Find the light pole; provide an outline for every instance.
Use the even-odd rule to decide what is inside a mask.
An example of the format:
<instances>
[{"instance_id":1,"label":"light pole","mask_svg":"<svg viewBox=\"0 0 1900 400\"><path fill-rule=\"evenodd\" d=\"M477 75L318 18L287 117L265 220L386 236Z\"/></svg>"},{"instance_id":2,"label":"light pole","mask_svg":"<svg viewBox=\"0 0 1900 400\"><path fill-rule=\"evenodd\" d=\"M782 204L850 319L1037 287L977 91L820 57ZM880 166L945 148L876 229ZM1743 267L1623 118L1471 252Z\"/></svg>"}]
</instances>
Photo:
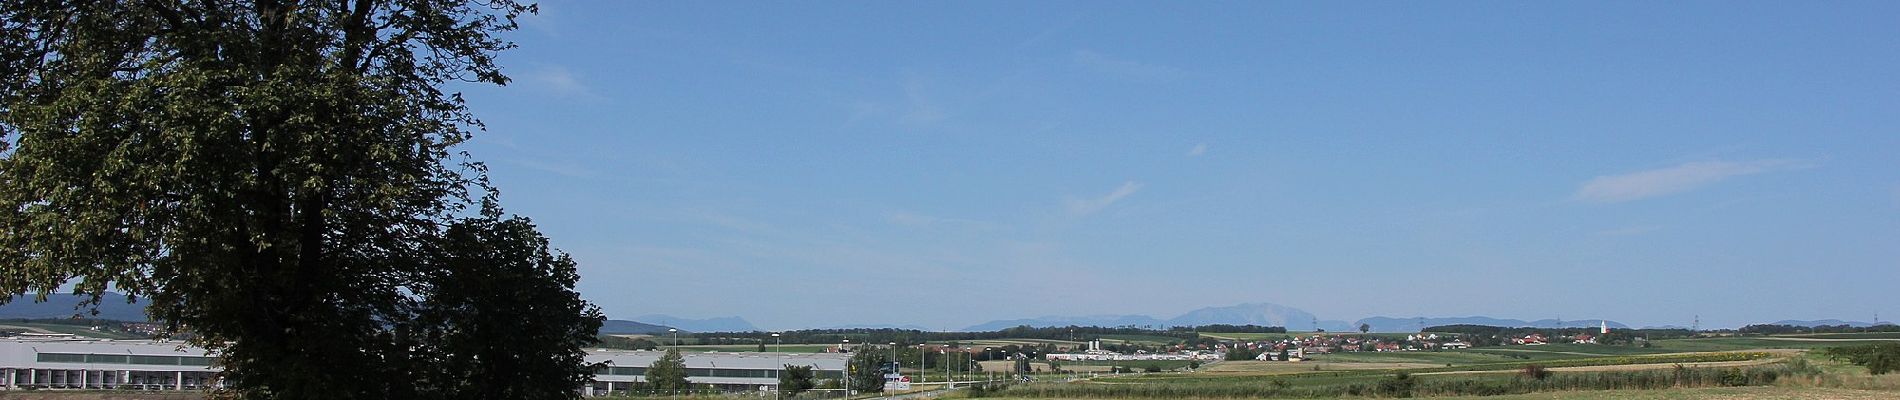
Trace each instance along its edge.
<instances>
[{"instance_id":1,"label":"light pole","mask_svg":"<svg viewBox=\"0 0 1900 400\"><path fill-rule=\"evenodd\" d=\"M780 338L781 334L779 333L773 333L770 335L774 338L775 344L775 353L782 352L782 343Z\"/></svg>"},{"instance_id":2,"label":"light pole","mask_svg":"<svg viewBox=\"0 0 1900 400\"><path fill-rule=\"evenodd\" d=\"M674 328L669 328L669 332L673 335L674 341L674 349L676 349L679 345L678 333L678 329Z\"/></svg>"},{"instance_id":3,"label":"light pole","mask_svg":"<svg viewBox=\"0 0 1900 400\"><path fill-rule=\"evenodd\" d=\"M901 377L901 364L898 360L897 342L889 342L893 354L891 359L893 367L892 369L892 373Z\"/></svg>"},{"instance_id":4,"label":"light pole","mask_svg":"<svg viewBox=\"0 0 1900 400\"><path fill-rule=\"evenodd\" d=\"M853 392L850 379L854 369L849 358L847 358L847 362L844 379L845 383L845 394L848 398ZM849 338L843 338L841 344L839 351L841 353L848 353Z\"/></svg>"}]
</instances>

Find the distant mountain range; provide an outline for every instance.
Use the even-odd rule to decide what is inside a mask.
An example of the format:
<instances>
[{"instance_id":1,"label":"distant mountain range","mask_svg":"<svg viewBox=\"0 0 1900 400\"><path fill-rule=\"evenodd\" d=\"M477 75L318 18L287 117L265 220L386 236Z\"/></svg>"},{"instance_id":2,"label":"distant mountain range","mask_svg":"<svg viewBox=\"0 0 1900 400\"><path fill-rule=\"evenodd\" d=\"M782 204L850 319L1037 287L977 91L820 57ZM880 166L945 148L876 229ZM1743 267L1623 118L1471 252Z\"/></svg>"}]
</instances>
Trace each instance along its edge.
<instances>
[{"instance_id":1,"label":"distant mountain range","mask_svg":"<svg viewBox=\"0 0 1900 400\"><path fill-rule=\"evenodd\" d=\"M649 324L655 324L674 327L685 331L696 332L747 332L760 330L741 317L720 317L701 319L680 318L666 315L655 314L636 317L631 320L639 321Z\"/></svg>"},{"instance_id":2,"label":"distant mountain range","mask_svg":"<svg viewBox=\"0 0 1900 400\"><path fill-rule=\"evenodd\" d=\"M1047 316L1036 318L993 321L967 327L963 331L992 331L1024 325L1035 327L1086 326L1101 326L1106 327L1129 326L1161 328L1175 326L1195 326L1217 324L1275 326L1285 327L1292 331L1311 331L1317 328L1335 332L1356 331L1361 323L1368 324L1372 332L1417 332L1422 327L1461 324L1519 327L1554 328L1565 327L1597 327L1600 323L1598 319L1564 320L1547 319L1531 321L1474 316L1468 317L1435 317L1417 318L1371 317L1352 322L1319 319L1313 314L1296 308L1270 303L1249 303L1230 306L1200 308L1166 320L1143 315ZM1628 329L1627 325L1614 321L1606 321L1611 328Z\"/></svg>"},{"instance_id":3,"label":"distant mountain range","mask_svg":"<svg viewBox=\"0 0 1900 400\"><path fill-rule=\"evenodd\" d=\"M36 302L32 295L15 297L8 303L0 308L0 318L18 319L71 318L106 319L124 321L146 321L145 302L130 303L125 295L112 292L106 292L97 306L98 314L94 316L89 309L79 309L75 307L83 300L84 296L71 294L49 294L46 302Z\"/></svg>"},{"instance_id":4,"label":"distant mountain range","mask_svg":"<svg viewBox=\"0 0 1900 400\"><path fill-rule=\"evenodd\" d=\"M1546 319L1531 321L1474 316L1468 317L1418 317L1410 318L1374 317L1362 319L1353 324L1352 330L1357 330L1357 326L1362 323L1370 326L1372 332L1417 332L1423 327L1465 324L1507 327L1559 328L1589 328L1598 327L1606 323L1609 327L1619 329L1630 329L1627 325L1614 321L1605 321L1597 319L1567 320Z\"/></svg>"},{"instance_id":5,"label":"distant mountain range","mask_svg":"<svg viewBox=\"0 0 1900 400\"><path fill-rule=\"evenodd\" d=\"M1336 332L1355 331L1361 323L1368 324L1373 332L1417 332L1419 327L1465 324L1512 327L1556 328L1561 327L1597 328L1599 319L1554 320L1546 319L1531 321L1480 316L1458 317L1370 317L1351 322L1336 320L1320 320L1313 314L1296 308L1270 303L1249 303L1229 306L1199 308L1165 320L1145 315L1048 316L1024 319L996 320L963 328L964 331L994 331L1024 325L1036 327L1082 326L1162 328L1176 326L1194 326L1215 324L1281 326L1293 331L1311 331L1318 328ZM131 321L147 321L144 302L127 302L127 296L107 291L98 307L98 315L75 308L83 296L68 294L50 294L46 302L34 302L32 296L21 296L0 307L0 319L91 318ZM688 332L743 332L760 330L746 320L738 316L695 319L654 314L636 317L630 320L608 320L602 325L601 334L664 334L672 327ZM1877 325L1869 322L1824 319L1820 320L1781 320L1769 324L1811 327L1820 325L1865 327ZM869 324L852 324L822 328L827 329L896 329L931 330L918 325ZM1629 329L1628 325L1615 321L1607 321L1610 328ZM1879 325L1892 325L1883 320Z\"/></svg>"},{"instance_id":6,"label":"distant mountain range","mask_svg":"<svg viewBox=\"0 0 1900 400\"><path fill-rule=\"evenodd\" d=\"M1313 314L1295 308L1269 303L1249 303L1231 306L1209 307L1193 310L1176 317L1165 320L1143 315L1046 316L1037 318L993 321L966 327L963 331L992 331L1019 326L1045 327L1074 326L1100 326L1107 327L1130 326L1158 328L1176 326L1192 326L1216 324L1280 326L1297 331L1309 331L1316 327L1332 330L1344 330L1349 324L1343 321L1329 320L1318 320Z\"/></svg>"},{"instance_id":7,"label":"distant mountain range","mask_svg":"<svg viewBox=\"0 0 1900 400\"><path fill-rule=\"evenodd\" d=\"M967 327L961 330L974 332L993 331L1020 326L1043 327L1078 326L1120 327L1125 326L1157 326L1166 325L1165 321L1142 315L1093 315L1089 316L1047 316L1025 319L1001 320L992 321Z\"/></svg>"},{"instance_id":8,"label":"distant mountain range","mask_svg":"<svg viewBox=\"0 0 1900 400\"><path fill-rule=\"evenodd\" d=\"M1878 325L1894 325L1889 321L1882 321L1877 324L1868 322L1858 321L1846 321L1835 319L1825 319L1823 320L1785 320L1769 323L1773 325L1785 325L1807 327L1823 326L1824 325L1830 326L1847 325L1851 327L1868 327Z\"/></svg>"},{"instance_id":9,"label":"distant mountain range","mask_svg":"<svg viewBox=\"0 0 1900 400\"><path fill-rule=\"evenodd\" d=\"M671 327L626 320L606 320L603 324L599 331L599 334L608 335L624 335L639 334L654 335L666 333Z\"/></svg>"},{"instance_id":10,"label":"distant mountain range","mask_svg":"<svg viewBox=\"0 0 1900 400\"><path fill-rule=\"evenodd\" d=\"M874 324L850 324L848 325L843 325L822 327L817 329L889 329L906 330L929 331L932 329L926 327L915 325Z\"/></svg>"}]
</instances>

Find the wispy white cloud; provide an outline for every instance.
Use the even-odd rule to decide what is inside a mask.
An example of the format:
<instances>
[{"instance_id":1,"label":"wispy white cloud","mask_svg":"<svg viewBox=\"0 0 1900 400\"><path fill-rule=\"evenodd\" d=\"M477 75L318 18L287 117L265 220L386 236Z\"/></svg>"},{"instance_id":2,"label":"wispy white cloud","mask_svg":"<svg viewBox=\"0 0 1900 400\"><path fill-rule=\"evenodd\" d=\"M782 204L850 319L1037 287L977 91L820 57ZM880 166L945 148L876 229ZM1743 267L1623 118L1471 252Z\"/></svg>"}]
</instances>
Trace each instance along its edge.
<instances>
[{"instance_id":1,"label":"wispy white cloud","mask_svg":"<svg viewBox=\"0 0 1900 400\"><path fill-rule=\"evenodd\" d=\"M1746 162L1729 162L1723 161L1695 162L1669 167L1617 175L1598 176L1584 183L1575 194L1576 199L1589 202L1604 203L1624 202L1688 191L1731 178L1774 171L1801 168L1803 164L1787 160L1759 160Z\"/></svg>"},{"instance_id":2,"label":"wispy white cloud","mask_svg":"<svg viewBox=\"0 0 1900 400\"><path fill-rule=\"evenodd\" d=\"M905 83L905 95L909 105L908 110L900 117L900 121L907 124L925 125L941 121L947 118L947 113L943 107L926 94L925 89L922 82L914 79Z\"/></svg>"},{"instance_id":3,"label":"wispy white cloud","mask_svg":"<svg viewBox=\"0 0 1900 400\"><path fill-rule=\"evenodd\" d=\"M562 66L542 66L523 75L518 82L524 86L531 89L545 92L556 96L569 97L596 98L601 97L596 94L571 71Z\"/></svg>"},{"instance_id":4,"label":"wispy white cloud","mask_svg":"<svg viewBox=\"0 0 1900 400\"><path fill-rule=\"evenodd\" d=\"M1197 157L1203 155L1208 149L1208 145L1205 143L1201 143L1192 147L1186 154L1189 157Z\"/></svg>"},{"instance_id":5,"label":"wispy white cloud","mask_svg":"<svg viewBox=\"0 0 1900 400\"><path fill-rule=\"evenodd\" d=\"M598 174L596 171L581 164L570 161L561 161L555 162L533 159L516 159L512 162L528 168L575 178L584 178L593 176Z\"/></svg>"},{"instance_id":6,"label":"wispy white cloud","mask_svg":"<svg viewBox=\"0 0 1900 400\"><path fill-rule=\"evenodd\" d=\"M1085 199L1071 199L1067 201L1067 209L1071 215L1081 216L1096 213L1137 192L1144 186L1140 183L1132 181L1127 181L1105 196Z\"/></svg>"},{"instance_id":7,"label":"wispy white cloud","mask_svg":"<svg viewBox=\"0 0 1900 400\"><path fill-rule=\"evenodd\" d=\"M1153 64L1115 57L1089 50L1078 50L1072 53L1072 60L1081 68L1097 73L1130 80L1147 81L1164 81L1176 79L1185 74L1181 69L1165 65Z\"/></svg>"}]
</instances>

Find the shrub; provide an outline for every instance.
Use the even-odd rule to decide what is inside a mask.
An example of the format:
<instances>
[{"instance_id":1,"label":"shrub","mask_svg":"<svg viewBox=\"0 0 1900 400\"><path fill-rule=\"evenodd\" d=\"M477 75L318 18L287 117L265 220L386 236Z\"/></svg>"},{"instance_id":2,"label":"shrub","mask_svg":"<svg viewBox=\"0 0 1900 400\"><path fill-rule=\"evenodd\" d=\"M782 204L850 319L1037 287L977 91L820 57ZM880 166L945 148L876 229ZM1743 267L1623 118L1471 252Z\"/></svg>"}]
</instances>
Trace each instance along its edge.
<instances>
[{"instance_id":1,"label":"shrub","mask_svg":"<svg viewBox=\"0 0 1900 400\"><path fill-rule=\"evenodd\" d=\"M1400 397L1411 397L1417 382L1409 373L1400 372L1389 378L1380 381L1377 386L1376 394L1383 396Z\"/></svg>"},{"instance_id":2,"label":"shrub","mask_svg":"<svg viewBox=\"0 0 1900 400\"><path fill-rule=\"evenodd\" d=\"M1527 364L1521 369L1520 374L1522 377L1534 380L1542 381L1549 377L1551 373L1548 368L1537 364Z\"/></svg>"},{"instance_id":3,"label":"shrub","mask_svg":"<svg viewBox=\"0 0 1900 400\"><path fill-rule=\"evenodd\" d=\"M1895 371L1900 369L1900 343L1882 343L1869 345L1838 347L1825 349L1823 353L1836 360L1844 360L1867 368L1871 375L1880 375Z\"/></svg>"}]
</instances>

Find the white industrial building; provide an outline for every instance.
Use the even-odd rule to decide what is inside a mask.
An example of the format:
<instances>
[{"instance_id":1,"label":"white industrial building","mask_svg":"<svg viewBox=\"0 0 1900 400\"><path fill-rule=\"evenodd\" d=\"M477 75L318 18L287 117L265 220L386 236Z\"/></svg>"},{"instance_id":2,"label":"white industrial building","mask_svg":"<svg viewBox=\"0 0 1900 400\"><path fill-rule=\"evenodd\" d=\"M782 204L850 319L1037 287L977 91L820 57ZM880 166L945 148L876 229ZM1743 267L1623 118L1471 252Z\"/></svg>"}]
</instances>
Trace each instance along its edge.
<instances>
[{"instance_id":1,"label":"white industrial building","mask_svg":"<svg viewBox=\"0 0 1900 400\"><path fill-rule=\"evenodd\" d=\"M707 384L726 391L775 390L779 382L779 373L788 365L813 367L814 380L842 379L850 353L759 353L753 352L733 353L711 352L704 353L682 352L689 382ZM636 382L643 382L647 367L664 355L665 351L635 351L592 349L585 360L590 363L606 362L609 366L596 372L595 381L584 393L592 394L619 393L627 390Z\"/></svg>"},{"instance_id":2,"label":"white industrial building","mask_svg":"<svg viewBox=\"0 0 1900 400\"><path fill-rule=\"evenodd\" d=\"M1159 360L1197 360L1212 361L1221 359L1221 355L1212 352L1190 351L1171 353L1147 353L1125 354L1107 351L1102 349L1101 341L1097 340L1088 341L1089 348L1082 353L1053 353L1044 355L1045 359L1051 361L1136 361Z\"/></svg>"},{"instance_id":3,"label":"white industrial building","mask_svg":"<svg viewBox=\"0 0 1900 400\"><path fill-rule=\"evenodd\" d=\"M194 390L216 386L219 369L213 365L214 357L205 350L174 341L85 339L50 337L0 338L0 376L5 382L0 388L179 390ZM689 381L727 391L776 390L779 372L787 365L812 367L816 380L841 379L850 354L826 353L711 353L685 352L683 356ZM624 392L644 380L645 369L666 353L659 351L633 351L590 349L585 359L590 363L606 363L606 367L596 372L595 382L580 390L589 395Z\"/></svg>"},{"instance_id":4,"label":"white industrial building","mask_svg":"<svg viewBox=\"0 0 1900 400\"><path fill-rule=\"evenodd\" d=\"M185 390L204 388L215 384L217 371L212 365L213 358L200 348L186 346L181 342L138 340L129 341L49 338L0 338L0 367L5 389L34 388Z\"/></svg>"}]
</instances>

